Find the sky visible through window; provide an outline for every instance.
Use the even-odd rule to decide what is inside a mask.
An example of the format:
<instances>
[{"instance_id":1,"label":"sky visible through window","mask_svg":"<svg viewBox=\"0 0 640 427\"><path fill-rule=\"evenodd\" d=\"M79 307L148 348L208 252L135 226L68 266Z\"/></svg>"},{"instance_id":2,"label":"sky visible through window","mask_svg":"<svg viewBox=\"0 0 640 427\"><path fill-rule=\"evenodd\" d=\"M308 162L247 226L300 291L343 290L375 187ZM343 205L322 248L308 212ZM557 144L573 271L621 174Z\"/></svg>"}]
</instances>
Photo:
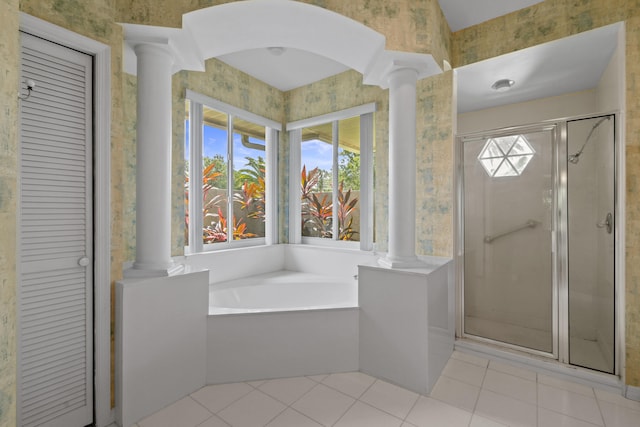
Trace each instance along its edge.
<instances>
[{"instance_id":1,"label":"sky visible through window","mask_svg":"<svg viewBox=\"0 0 640 427\"><path fill-rule=\"evenodd\" d=\"M306 163L315 165L321 169L329 171L332 169L332 145L319 140L311 140L302 145L302 164ZM203 138L203 157L212 157L219 155L226 159L227 153L226 147L227 141L227 135L226 130L204 125ZM249 149L242 145L239 135L234 136L234 153L237 159L241 159L241 165L234 165L236 169L244 168L247 163L245 157L255 155L255 150ZM188 119L185 123L185 160L189 161L190 143L190 128Z\"/></svg>"},{"instance_id":2,"label":"sky visible through window","mask_svg":"<svg viewBox=\"0 0 640 427\"><path fill-rule=\"evenodd\" d=\"M333 155L333 149L332 145L316 139L314 140L305 141L301 146L301 161L303 165L313 165L313 167L317 167L322 170L332 171Z\"/></svg>"},{"instance_id":3,"label":"sky visible through window","mask_svg":"<svg viewBox=\"0 0 640 427\"><path fill-rule=\"evenodd\" d=\"M212 158L217 155L222 156L225 160L227 157L227 131L221 129L205 125L203 128L203 158L209 157ZM233 144L234 155L236 160L234 166L236 170L243 168L248 164L246 157L255 157L256 150L244 146L241 142L241 138L239 134L235 134L233 140ZM190 144L190 131L189 122L185 121L185 160L189 160ZM254 138L250 138L251 141L257 143L262 142ZM237 164L239 158L240 164Z\"/></svg>"}]
</instances>

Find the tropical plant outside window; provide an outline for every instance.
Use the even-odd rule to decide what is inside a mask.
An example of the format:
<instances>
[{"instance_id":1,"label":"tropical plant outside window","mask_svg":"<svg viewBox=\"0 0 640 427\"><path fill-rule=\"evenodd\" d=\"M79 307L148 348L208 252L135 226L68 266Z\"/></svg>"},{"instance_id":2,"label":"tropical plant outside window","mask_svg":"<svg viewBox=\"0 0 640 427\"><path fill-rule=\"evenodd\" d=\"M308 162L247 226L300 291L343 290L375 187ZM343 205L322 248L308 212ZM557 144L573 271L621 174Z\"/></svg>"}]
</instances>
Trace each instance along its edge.
<instances>
[{"instance_id":1,"label":"tropical plant outside window","mask_svg":"<svg viewBox=\"0 0 640 427\"><path fill-rule=\"evenodd\" d=\"M346 119L334 121L302 129L300 190L301 198L301 236L350 241L360 241L360 115Z\"/></svg>"},{"instance_id":2,"label":"tropical plant outside window","mask_svg":"<svg viewBox=\"0 0 640 427\"><path fill-rule=\"evenodd\" d=\"M235 241L265 238L266 204L266 127L207 106L187 101L185 148L185 243L195 252L220 246L226 246ZM200 238L197 229L201 229L201 243ZM192 201L189 197L198 197Z\"/></svg>"}]
</instances>

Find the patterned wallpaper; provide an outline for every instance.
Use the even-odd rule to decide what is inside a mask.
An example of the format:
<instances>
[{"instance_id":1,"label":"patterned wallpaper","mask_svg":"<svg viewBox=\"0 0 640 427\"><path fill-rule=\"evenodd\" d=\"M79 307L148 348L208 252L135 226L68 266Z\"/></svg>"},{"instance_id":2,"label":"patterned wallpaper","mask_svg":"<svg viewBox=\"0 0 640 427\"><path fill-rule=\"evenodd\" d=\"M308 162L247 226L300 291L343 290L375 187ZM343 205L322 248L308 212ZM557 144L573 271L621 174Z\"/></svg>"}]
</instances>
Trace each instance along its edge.
<instances>
[{"instance_id":1,"label":"patterned wallpaper","mask_svg":"<svg viewBox=\"0 0 640 427\"><path fill-rule=\"evenodd\" d=\"M0 37L0 113L0 233L3 237L0 241L0 427L13 427L15 423L16 399L16 284L16 241L15 237L17 185L16 177L17 167L17 129L15 125L18 118L18 101L16 97L19 79L17 63L19 55L18 23L18 0L5 0L0 3L0 26L3 30L3 34L16 34L13 38Z\"/></svg>"},{"instance_id":2,"label":"patterned wallpaper","mask_svg":"<svg viewBox=\"0 0 640 427\"><path fill-rule=\"evenodd\" d=\"M417 180L416 217L417 253L423 255L428 255L453 257L453 204L454 200L453 181L454 158L453 153L453 122L452 118L453 72L450 71L419 82L417 89Z\"/></svg>"}]
</instances>

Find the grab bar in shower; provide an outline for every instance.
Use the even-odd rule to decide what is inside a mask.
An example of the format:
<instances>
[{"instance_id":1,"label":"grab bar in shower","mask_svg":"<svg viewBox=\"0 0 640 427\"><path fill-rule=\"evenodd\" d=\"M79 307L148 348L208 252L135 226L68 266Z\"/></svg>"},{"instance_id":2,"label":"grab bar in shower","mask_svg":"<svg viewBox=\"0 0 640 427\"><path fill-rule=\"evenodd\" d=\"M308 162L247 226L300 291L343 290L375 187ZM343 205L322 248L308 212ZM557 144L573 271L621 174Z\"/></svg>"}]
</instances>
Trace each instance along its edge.
<instances>
[{"instance_id":1,"label":"grab bar in shower","mask_svg":"<svg viewBox=\"0 0 640 427\"><path fill-rule=\"evenodd\" d=\"M525 229L530 228L534 228L540 224L541 222L530 219L525 222L525 223L521 225L492 236L488 235L484 237L484 243L490 243L497 239L516 232Z\"/></svg>"}]
</instances>

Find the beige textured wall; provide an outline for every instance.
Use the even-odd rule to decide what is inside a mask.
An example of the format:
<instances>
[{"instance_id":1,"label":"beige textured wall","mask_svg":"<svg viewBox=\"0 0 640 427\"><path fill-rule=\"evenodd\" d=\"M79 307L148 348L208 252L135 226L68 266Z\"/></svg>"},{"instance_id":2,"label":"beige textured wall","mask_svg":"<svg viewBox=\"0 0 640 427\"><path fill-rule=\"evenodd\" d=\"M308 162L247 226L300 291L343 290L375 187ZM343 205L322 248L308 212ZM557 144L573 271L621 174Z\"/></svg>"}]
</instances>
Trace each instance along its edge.
<instances>
[{"instance_id":1,"label":"beige textured wall","mask_svg":"<svg viewBox=\"0 0 640 427\"><path fill-rule=\"evenodd\" d=\"M453 203L455 198L453 188L454 162L453 109L453 72L449 71L419 82L417 96L417 135L416 232L417 243L416 250L419 255L428 255L453 257ZM382 197L386 197L385 188Z\"/></svg>"},{"instance_id":2,"label":"beige textured wall","mask_svg":"<svg viewBox=\"0 0 640 427\"><path fill-rule=\"evenodd\" d=\"M0 36L0 110L0 233L1 237L0 242L0 427L15 427L16 395L16 270L16 240L15 236L17 184L16 180L17 162L17 129L15 125L18 117L18 101L16 97L19 77L17 64L19 52L18 29L18 0L1 0L0 5L0 26L4 34L14 34L12 38Z\"/></svg>"},{"instance_id":3,"label":"beige textured wall","mask_svg":"<svg viewBox=\"0 0 640 427\"><path fill-rule=\"evenodd\" d=\"M506 15L453 34L453 66L458 67L578 33L617 22L625 21L626 31L626 142L626 252L625 256L626 274L625 280L626 318L626 383L633 386L640 387L640 99L640 21L640 2L623 0L547 0L529 8Z\"/></svg>"}]
</instances>

